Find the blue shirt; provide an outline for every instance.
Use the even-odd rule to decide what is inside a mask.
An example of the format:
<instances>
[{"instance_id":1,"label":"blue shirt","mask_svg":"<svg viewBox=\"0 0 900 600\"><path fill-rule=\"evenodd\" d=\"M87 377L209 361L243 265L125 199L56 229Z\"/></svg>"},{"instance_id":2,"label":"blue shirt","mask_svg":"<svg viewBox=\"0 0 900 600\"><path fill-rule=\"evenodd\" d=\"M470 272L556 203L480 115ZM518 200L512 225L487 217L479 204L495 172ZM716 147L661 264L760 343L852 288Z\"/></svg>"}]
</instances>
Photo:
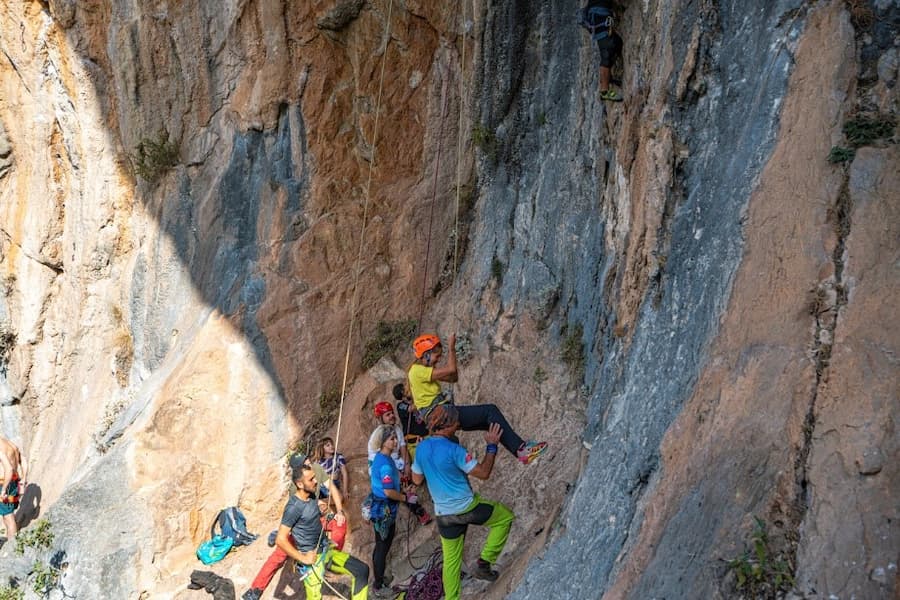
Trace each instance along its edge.
<instances>
[{"instance_id":1,"label":"blue shirt","mask_svg":"<svg viewBox=\"0 0 900 600\"><path fill-rule=\"evenodd\" d=\"M421 441L418 445L412 469L414 473L425 476L428 488L434 503L436 515L441 516L461 514L474 501L474 494L469 483L467 474L473 470L478 464L477 460L463 447L442 436L432 436Z\"/></svg>"},{"instance_id":2,"label":"blue shirt","mask_svg":"<svg viewBox=\"0 0 900 600\"><path fill-rule=\"evenodd\" d=\"M370 471L370 482L373 495L380 500L385 500L393 515L396 516L398 502L388 498L384 491L386 489L401 491L400 484L400 474L392 458L379 452L374 456Z\"/></svg>"}]
</instances>

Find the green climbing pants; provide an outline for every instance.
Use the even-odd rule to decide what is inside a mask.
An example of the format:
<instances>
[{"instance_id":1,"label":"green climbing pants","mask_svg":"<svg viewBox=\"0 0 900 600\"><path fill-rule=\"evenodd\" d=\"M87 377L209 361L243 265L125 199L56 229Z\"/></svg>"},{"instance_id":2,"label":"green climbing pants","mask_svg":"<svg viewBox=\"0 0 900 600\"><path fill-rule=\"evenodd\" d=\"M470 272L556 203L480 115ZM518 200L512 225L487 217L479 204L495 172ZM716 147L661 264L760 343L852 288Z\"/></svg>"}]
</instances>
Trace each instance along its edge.
<instances>
[{"instance_id":1,"label":"green climbing pants","mask_svg":"<svg viewBox=\"0 0 900 600\"><path fill-rule=\"evenodd\" d=\"M369 570L367 565L349 554L331 547L326 552L326 556L317 560L315 564L309 567L309 572L303 580L307 600L321 600L322 596L321 590L324 580L324 574L325 568L334 573L350 575L351 579L351 600L367 600Z\"/></svg>"},{"instance_id":2,"label":"green climbing pants","mask_svg":"<svg viewBox=\"0 0 900 600\"><path fill-rule=\"evenodd\" d=\"M511 525L515 517L511 510L501 503L486 500L477 495L474 500L463 513L456 515L437 516L436 520L440 534L443 554L443 567L442 576L445 600L458 600L460 596L460 578L465 536L468 525L484 525L490 529L481 554L481 559L491 564L495 563L507 541Z\"/></svg>"}]
</instances>

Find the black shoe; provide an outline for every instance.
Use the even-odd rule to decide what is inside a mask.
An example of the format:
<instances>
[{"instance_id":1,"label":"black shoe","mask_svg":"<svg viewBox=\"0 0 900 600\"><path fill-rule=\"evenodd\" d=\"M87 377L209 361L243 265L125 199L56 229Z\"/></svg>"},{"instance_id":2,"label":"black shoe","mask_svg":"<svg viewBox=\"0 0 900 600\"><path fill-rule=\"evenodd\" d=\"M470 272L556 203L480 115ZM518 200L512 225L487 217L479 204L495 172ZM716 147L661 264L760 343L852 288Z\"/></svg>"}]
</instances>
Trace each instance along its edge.
<instances>
[{"instance_id":1,"label":"black shoe","mask_svg":"<svg viewBox=\"0 0 900 600\"><path fill-rule=\"evenodd\" d=\"M371 596L377 599L385 599L394 598L396 595L391 587L385 586L375 586L373 585L371 589Z\"/></svg>"},{"instance_id":2,"label":"black shoe","mask_svg":"<svg viewBox=\"0 0 900 600\"><path fill-rule=\"evenodd\" d=\"M260 600L263 592L264 591L257 588L250 588L241 596L242 600Z\"/></svg>"},{"instance_id":3,"label":"black shoe","mask_svg":"<svg viewBox=\"0 0 900 600\"><path fill-rule=\"evenodd\" d=\"M499 576L498 572L491 569L490 563L481 559L478 559L477 566L472 575L474 577L478 579L490 581L496 581Z\"/></svg>"}]
</instances>

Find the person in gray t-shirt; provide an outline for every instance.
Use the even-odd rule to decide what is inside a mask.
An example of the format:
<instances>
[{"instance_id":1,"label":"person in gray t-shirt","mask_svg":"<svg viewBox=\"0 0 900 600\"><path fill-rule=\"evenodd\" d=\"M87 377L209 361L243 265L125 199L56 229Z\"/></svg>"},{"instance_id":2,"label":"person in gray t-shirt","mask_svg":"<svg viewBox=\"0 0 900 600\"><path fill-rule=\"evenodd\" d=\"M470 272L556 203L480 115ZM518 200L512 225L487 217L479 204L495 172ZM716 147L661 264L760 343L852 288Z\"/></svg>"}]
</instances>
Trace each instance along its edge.
<instances>
[{"instance_id":1,"label":"person in gray t-shirt","mask_svg":"<svg viewBox=\"0 0 900 600\"><path fill-rule=\"evenodd\" d=\"M320 510L316 501L319 485L312 467L306 464L302 464L292 470L292 479L297 488L286 504L276 538L276 545L297 562L298 570L303 577L307 600L320 600L325 568L335 573L351 575L351 600L367 600L369 569L365 563L354 557L329 545L322 529ZM332 486L330 497L335 501L338 518L343 519L342 502L339 491Z\"/></svg>"}]
</instances>

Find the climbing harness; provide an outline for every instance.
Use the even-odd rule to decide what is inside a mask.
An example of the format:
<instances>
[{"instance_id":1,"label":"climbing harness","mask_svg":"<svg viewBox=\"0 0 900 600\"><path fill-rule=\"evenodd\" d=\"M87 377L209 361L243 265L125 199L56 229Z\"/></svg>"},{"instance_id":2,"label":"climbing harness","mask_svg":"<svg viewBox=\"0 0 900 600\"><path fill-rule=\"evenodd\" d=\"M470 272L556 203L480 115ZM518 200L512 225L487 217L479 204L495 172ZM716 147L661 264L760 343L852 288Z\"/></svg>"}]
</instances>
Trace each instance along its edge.
<instances>
[{"instance_id":1,"label":"climbing harness","mask_svg":"<svg viewBox=\"0 0 900 600\"><path fill-rule=\"evenodd\" d=\"M614 21L611 11L605 7L595 6L588 6L581 10L579 24L590 32L592 40L599 40L604 39L609 36L612 32Z\"/></svg>"}]
</instances>

